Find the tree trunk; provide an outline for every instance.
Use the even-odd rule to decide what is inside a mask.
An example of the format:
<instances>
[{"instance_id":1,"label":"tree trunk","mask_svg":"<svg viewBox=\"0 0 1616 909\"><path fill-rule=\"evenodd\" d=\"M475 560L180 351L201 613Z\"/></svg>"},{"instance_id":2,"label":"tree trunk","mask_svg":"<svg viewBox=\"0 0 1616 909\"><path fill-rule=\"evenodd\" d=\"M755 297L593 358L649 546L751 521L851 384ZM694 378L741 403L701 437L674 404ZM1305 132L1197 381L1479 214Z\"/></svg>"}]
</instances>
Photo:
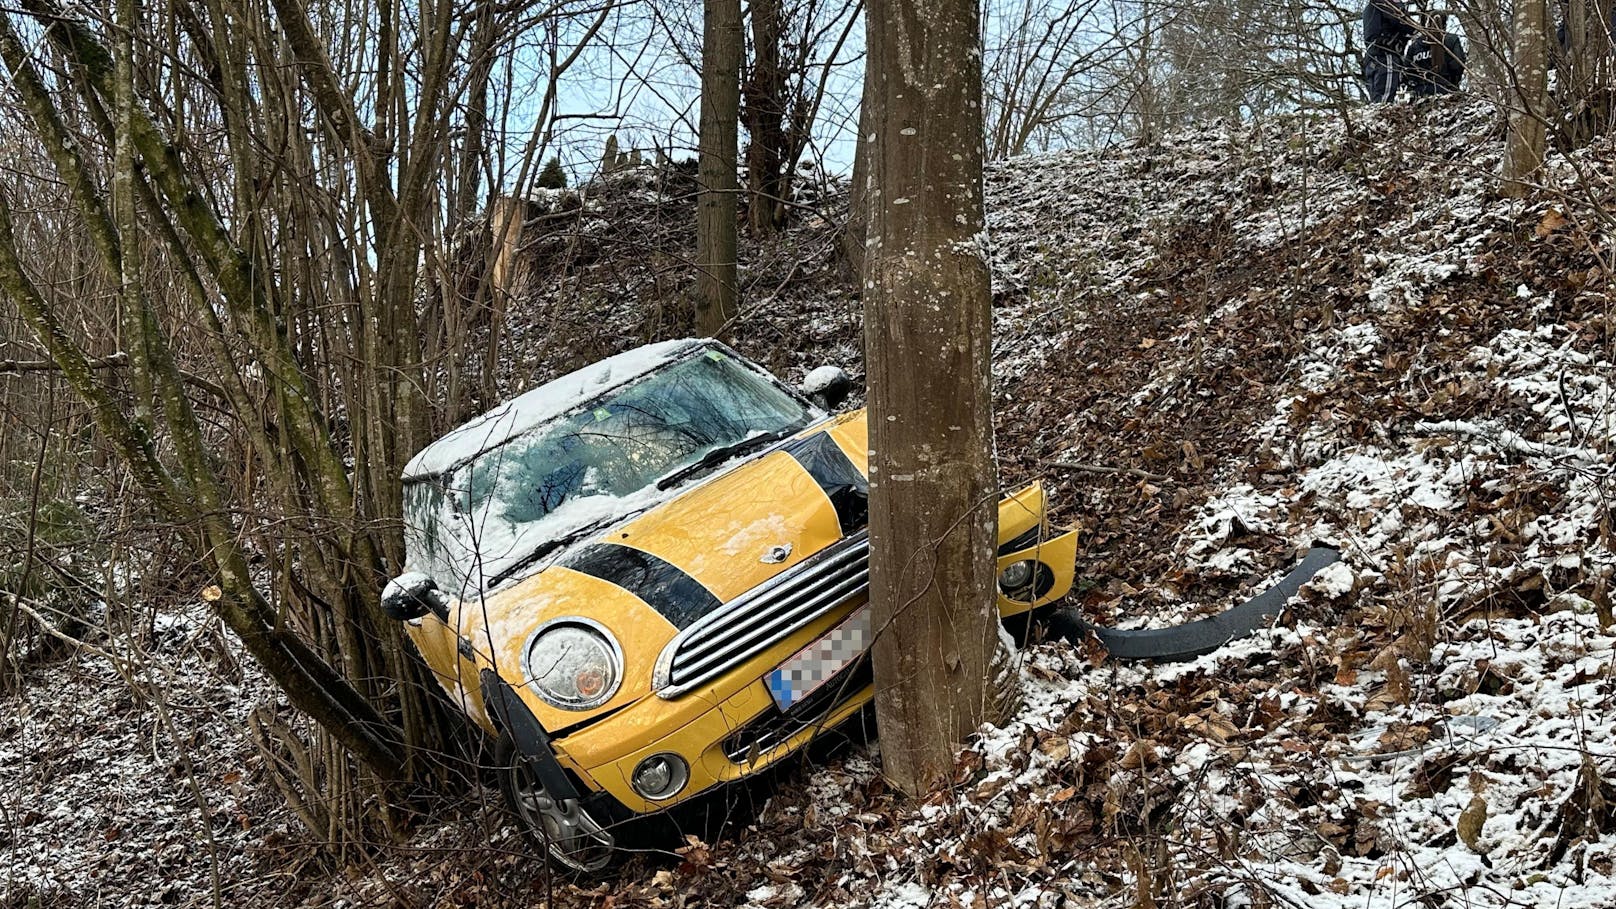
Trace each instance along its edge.
<instances>
[{"instance_id":1,"label":"tree trunk","mask_svg":"<svg viewBox=\"0 0 1616 909\"><path fill-rule=\"evenodd\" d=\"M453 241L460 225L475 213L481 200L480 181L486 147L489 96L492 70L496 60L494 46L499 34L491 3L484 1L476 5L472 14L472 36L467 54L470 73L467 80L468 95L465 100L464 135L454 173L454 191L449 213L448 235Z\"/></svg>"},{"instance_id":2,"label":"tree trunk","mask_svg":"<svg viewBox=\"0 0 1616 909\"><path fill-rule=\"evenodd\" d=\"M1509 62L1509 38L1507 28L1495 3L1482 0L1470 0L1454 5L1453 12L1461 27L1468 51L1467 70L1465 74L1467 94L1486 99L1496 105L1503 106L1512 93Z\"/></svg>"},{"instance_id":3,"label":"tree trunk","mask_svg":"<svg viewBox=\"0 0 1616 909\"><path fill-rule=\"evenodd\" d=\"M876 65L873 57L866 56L866 73L862 93L853 167L849 189L848 215L841 242L841 249L851 277L864 295L865 263L870 223L869 200L869 183L873 166L876 96L877 79L873 75ZM866 24L866 47L880 47L883 30L880 23L871 15Z\"/></svg>"},{"instance_id":4,"label":"tree trunk","mask_svg":"<svg viewBox=\"0 0 1616 909\"><path fill-rule=\"evenodd\" d=\"M905 793L920 794L951 770L957 744L988 718L1003 678L994 586L997 494L991 414L989 277L984 238L979 10L976 0L873 0L868 11L881 39L871 44L866 78L874 79L875 129L865 301L866 357L869 382L871 597L876 638L873 650L884 775Z\"/></svg>"},{"instance_id":5,"label":"tree trunk","mask_svg":"<svg viewBox=\"0 0 1616 909\"><path fill-rule=\"evenodd\" d=\"M741 7L739 0L705 0L698 176L697 279L697 331L706 336L718 336L738 311L737 229L739 80L742 55Z\"/></svg>"},{"instance_id":6,"label":"tree trunk","mask_svg":"<svg viewBox=\"0 0 1616 909\"><path fill-rule=\"evenodd\" d=\"M1547 128L1549 108L1546 65L1549 18L1545 0L1518 0L1514 15L1514 89L1511 93L1509 124L1502 189L1506 195L1520 197L1527 192L1530 182L1542 165L1546 152Z\"/></svg>"},{"instance_id":7,"label":"tree trunk","mask_svg":"<svg viewBox=\"0 0 1616 909\"><path fill-rule=\"evenodd\" d=\"M1607 130L1611 124L1612 62L1611 35L1606 17L1611 13L1606 0L1569 0L1561 9L1564 27L1563 43L1560 48L1562 64L1557 86L1558 108L1563 114L1564 141L1572 148L1582 147Z\"/></svg>"},{"instance_id":8,"label":"tree trunk","mask_svg":"<svg viewBox=\"0 0 1616 909\"><path fill-rule=\"evenodd\" d=\"M788 141L785 127L788 82L781 58L781 46L784 24L779 0L754 0L749 7L753 54L744 89L744 118L747 129L748 222L754 236L769 236L784 224L784 203L793 162L786 161Z\"/></svg>"}]
</instances>

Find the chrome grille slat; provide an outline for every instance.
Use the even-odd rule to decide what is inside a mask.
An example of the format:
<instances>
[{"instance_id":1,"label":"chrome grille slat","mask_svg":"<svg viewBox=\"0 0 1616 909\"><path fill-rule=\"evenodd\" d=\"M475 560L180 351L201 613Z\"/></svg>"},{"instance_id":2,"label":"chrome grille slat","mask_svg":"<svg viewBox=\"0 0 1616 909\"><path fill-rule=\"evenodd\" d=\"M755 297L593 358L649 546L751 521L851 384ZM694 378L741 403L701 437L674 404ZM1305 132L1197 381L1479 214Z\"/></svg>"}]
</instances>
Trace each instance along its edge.
<instances>
[{"instance_id":1,"label":"chrome grille slat","mask_svg":"<svg viewBox=\"0 0 1616 909\"><path fill-rule=\"evenodd\" d=\"M822 614L825 608L845 601L868 589L868 573L862 571L824 589L810 592L809 596L794 597L766 614L748 616L746 620L717 630L697 646L687 645L676 654L670 667L675 670L697 671L712 657L725 650L753 642L758 634L790 623L806 614L813 617Z\"/></svg>"},{"instance_id":2,"label":"chrome grille slat","mask_svg":"<svg viewBox=\"0 0 1616 909\"><path fill-rule=\"evenodd\" d=\"M868 588L868 534L862 530L737 597L685 628L660 653L653 674L653 687L662 698L673 699L755 655L761 649L780 640L838 606L864 593Z\"/></svg>"},{"instance_id":3,"label":"chrome grille slat","mask_svg":"<svg viewBox=\"0 0 1616 909\"><path fill-rule=\"evenodd\" d=\"M777 639L796 631L838 603L842 603L868 590L867 574L849 581L826 593L807 602L767 623L760 623L741 638L726 637L723 648L686 661L683 653L676 654L672 664L672 672L676 675L697 675L740 648L756 649L761 639L770 637Z\"/></svg>"},{"instance_id":4,"label":"chrome grille slat","mask_svg":"<svg viewBox=\"0 0 1616 909\"><path fill-rule=\"evenodd\" d=\"M703 618L696 624L720 623L757 602L783 595L789 595L789 591L807 588L824 575L838 573L855 564L862 565L867 564L868 549L867 538L862 534L837 545L836 551L824 554L793 567L732 600Z\"/></svg>"},{"instance_id":5,"label":"chrome grille slat","mask_svg":"<svg viewBox=\"0 0 1616 909\"><path fill-rule=\"evenodd\" d=\"M781 616L796 609L809 600L817 599L835 590L855 584L868 577L867 565L858 565L840 575L827 579L824 583L800 589L794 587L767 604L769 608L749 610L729 617L726 621L709 626L709 632L686 642L679 652L675 665L704 656L716 648L723 647L730 638L758 627L772 624Z\"/></svg>"},{"instance_id":6,"label":"chrome grille slat","mask_svg":"<svg viewBox=\"0 0 1616 909\"><path fill-rule=\"evenodd\" d=\"M722 621L709 624L703 622L705 633L687 640L678 655L685 659L694 659L725 645L727 638L756 626L771 624L778 616L793 609L805 600L815 598L828 590L845 585L867 575L867 567L864 563L846 567L840 574L817 577L809 584L799 588L794 585L777 591L777 596L764 601L753 601L752 608L738 611L725 616Z\"/></svg>"}]
</instances>

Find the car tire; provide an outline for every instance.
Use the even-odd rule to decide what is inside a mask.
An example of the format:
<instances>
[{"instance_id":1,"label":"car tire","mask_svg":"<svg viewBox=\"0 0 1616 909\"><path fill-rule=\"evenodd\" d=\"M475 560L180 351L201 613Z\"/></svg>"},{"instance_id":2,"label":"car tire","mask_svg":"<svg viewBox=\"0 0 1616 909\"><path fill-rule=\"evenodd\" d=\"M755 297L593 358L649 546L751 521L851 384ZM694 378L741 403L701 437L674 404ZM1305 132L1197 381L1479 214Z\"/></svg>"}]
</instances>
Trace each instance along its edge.
<instances>
[{"instance_id":1,"label":"car tire","mask_svg":"<svg viewBox=\"0 0 1616 909\"><path fill-rule=\"evenodd\" d=\"M529 762L508 735L501 734L494 749L495 770L509 809L527 836L557 869L589 875L602 873L617 862L621 855L611 834L605 830L574 800L555 800L545 792Z\"/></svg>"}]
</instances>

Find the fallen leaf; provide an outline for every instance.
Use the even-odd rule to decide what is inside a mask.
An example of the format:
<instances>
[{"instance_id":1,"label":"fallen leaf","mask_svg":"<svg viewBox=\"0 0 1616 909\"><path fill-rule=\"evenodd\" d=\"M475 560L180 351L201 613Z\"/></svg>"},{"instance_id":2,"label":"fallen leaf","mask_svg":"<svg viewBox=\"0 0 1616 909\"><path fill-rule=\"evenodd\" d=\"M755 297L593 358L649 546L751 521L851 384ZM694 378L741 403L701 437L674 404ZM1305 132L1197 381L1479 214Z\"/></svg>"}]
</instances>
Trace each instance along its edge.
<instances>
[{"instance_id":1,"label":"fallen leaf","mask_svg":"<svg viewBox=\"0 0 1616 909\"><path fill-rule=\"evenodd\" d=\"M1488 805L1484 797L1478 794L1472 797L1468 805L1460 815L1457 824L1457 834L1459 839L1474 852L1483 852L1478 846L1480 835L1488 816Z\"/></svg>"},{"instance_id":2,"label":"fallen leaf","mask_svg":"<svg viewBox=\"0 0 1616 909\"><path fill-rule=\"evenodd\" d=\"M1570 222L1559 210L1550 208L1542 217L1535 229L1535 233L1538 238L1544 238L1567 226Z\"/></svg>"}]
</instances>

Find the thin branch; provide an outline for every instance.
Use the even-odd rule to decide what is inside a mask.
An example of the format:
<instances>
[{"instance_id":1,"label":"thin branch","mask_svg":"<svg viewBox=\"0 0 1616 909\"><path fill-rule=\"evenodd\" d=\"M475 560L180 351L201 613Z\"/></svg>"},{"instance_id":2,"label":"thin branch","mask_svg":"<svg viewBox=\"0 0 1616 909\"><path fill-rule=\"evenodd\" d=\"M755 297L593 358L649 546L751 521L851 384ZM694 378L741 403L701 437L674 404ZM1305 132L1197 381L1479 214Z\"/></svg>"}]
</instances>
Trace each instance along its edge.
<instances>
[{"instance_id":1,"label":"thin branch","mask_svg":"<svg viewBox=\"0 0 1616 909\"><path fill-rule=\"evenodd\" d=\"M1135 468L1129 468L1056 460L1042 462L1047 466L1091 474L1128 476L1154 483L1172 482L1172 478L1164 475L1156 474Z\"/></svg>"}]
</instances>

